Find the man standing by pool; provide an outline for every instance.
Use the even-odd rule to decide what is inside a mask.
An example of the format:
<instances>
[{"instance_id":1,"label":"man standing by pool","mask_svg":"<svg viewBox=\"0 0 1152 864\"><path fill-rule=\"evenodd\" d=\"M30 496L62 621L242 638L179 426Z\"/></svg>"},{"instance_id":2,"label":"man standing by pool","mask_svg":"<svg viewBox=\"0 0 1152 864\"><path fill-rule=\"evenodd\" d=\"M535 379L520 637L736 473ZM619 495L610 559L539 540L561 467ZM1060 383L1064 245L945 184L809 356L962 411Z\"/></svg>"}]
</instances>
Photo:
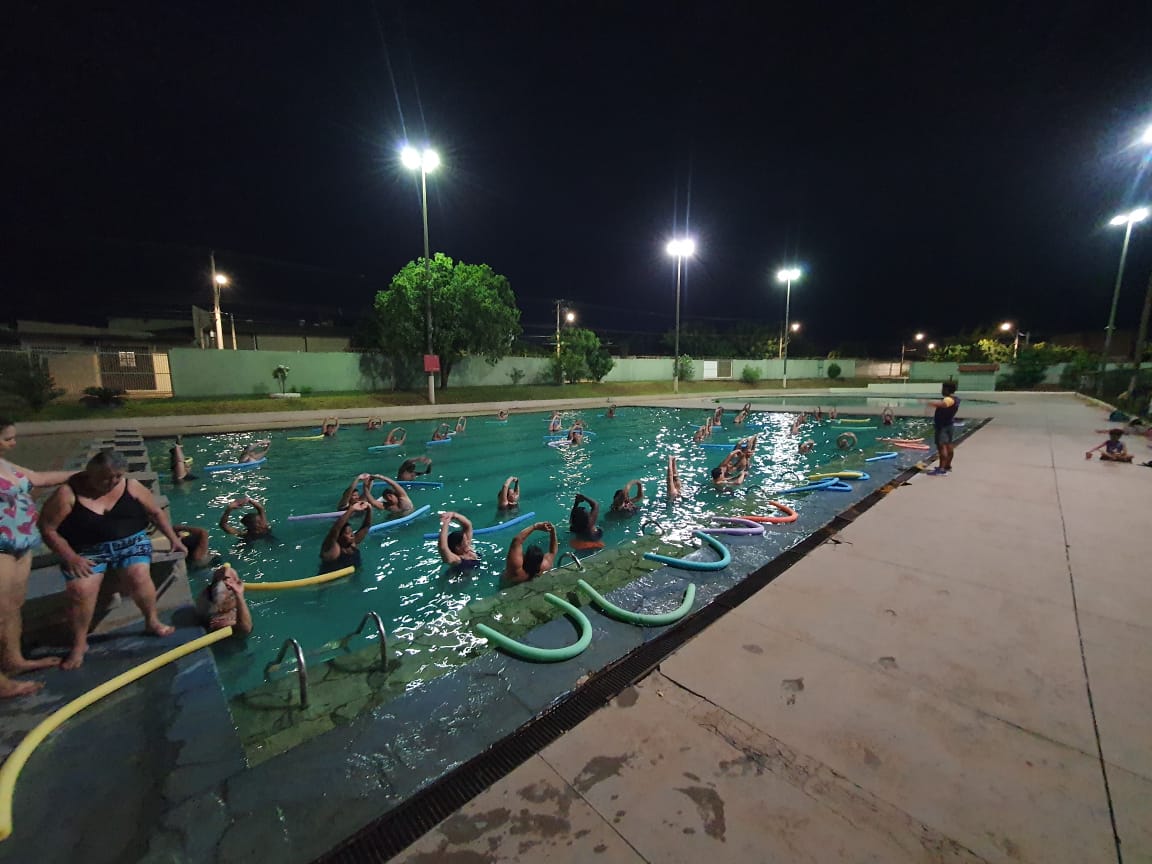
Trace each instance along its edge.
<instances>
[{"instance_id":1,"label":"man standing by pool","mask_svg":"<svg viewBox=\"0 0 1152 864\"><path fill-rule=\"evenodd\" d=\"M934 418L935 434L939 465L928 473L932 476L945 476L951 471L954 448L954 420L959 408L960 400L955 396L957 385L952 380L942 384L942 400L931 401L927 404L935 410Z\"/></svg>"}]
</instances>

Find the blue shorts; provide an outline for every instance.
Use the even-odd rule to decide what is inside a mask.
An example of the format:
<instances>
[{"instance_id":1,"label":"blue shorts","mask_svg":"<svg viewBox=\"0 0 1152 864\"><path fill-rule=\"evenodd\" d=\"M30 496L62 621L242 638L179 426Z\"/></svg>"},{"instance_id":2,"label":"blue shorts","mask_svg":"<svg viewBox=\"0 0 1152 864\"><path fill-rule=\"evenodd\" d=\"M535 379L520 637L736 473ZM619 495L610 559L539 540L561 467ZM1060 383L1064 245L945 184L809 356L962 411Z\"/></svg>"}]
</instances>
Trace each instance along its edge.
<instances>
[{"instance_id":1,"label":"blue shorts","mask_svg":"<svg viewBox=\"0 0 1152 864\"><path fill-rule=\"evenodd\" d=\"M954 428L951 424L950 425L937 429L935 433L935 442L938 446L952 444L954 436Z\"/></svg>"},{"instance_id":2,"label":"blue shorts","mask_svg":"<svg viewBox=\"0 0 1152 864\"><path fill-rule=\"evenodd\" d=\"M146 532L142 531L118 540L105 542L78 550L78 554L92 562L92 570L97 574L103 574L109 569L123 569L136 564L146 563L150 564L152 560L152 544ZM62 567L65 578L68 582L78 577Z\"/></svg>"}]
</instances>

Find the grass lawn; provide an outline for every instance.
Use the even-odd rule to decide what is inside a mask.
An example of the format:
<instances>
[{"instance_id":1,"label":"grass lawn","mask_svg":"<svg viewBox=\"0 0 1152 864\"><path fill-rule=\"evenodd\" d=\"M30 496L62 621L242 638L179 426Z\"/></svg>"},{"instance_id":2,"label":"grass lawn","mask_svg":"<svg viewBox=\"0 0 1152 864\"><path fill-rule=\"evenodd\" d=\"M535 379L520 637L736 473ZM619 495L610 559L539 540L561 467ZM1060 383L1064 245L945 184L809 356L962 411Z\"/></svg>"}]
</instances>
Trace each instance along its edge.
<instances>
[{"instance_id":1,"label":"grass lawn","mask_svg":"<svg viewBox=\"0 0 1152 864\"><path fill-rule=\"evenodd\" d=\"M426 404L425 390L346 393L317 393L290 400L271 399L263 395L190 399L166 398L131 399L118 408L104 409L90 408L77 402L61 400L37 412L19 412L21 421L40 421L82 419L98 416L146 417L296 411L314 414L329 410L355 408L373 409L394 406ZM464 403L513 402L567 398L594 398L626 401L629 397L671 395L670 381L649 382L586 383L557 386L487 386L452 388L437 391L436 398L439 405ZM680 395L686 395L744 390L777 391L778 385L764 382L752 387L740 381L694 381L680 383ZM826 379L792 379L789 389L867 386L867 379L833 381Z\"/></svg>"}]
</instances>

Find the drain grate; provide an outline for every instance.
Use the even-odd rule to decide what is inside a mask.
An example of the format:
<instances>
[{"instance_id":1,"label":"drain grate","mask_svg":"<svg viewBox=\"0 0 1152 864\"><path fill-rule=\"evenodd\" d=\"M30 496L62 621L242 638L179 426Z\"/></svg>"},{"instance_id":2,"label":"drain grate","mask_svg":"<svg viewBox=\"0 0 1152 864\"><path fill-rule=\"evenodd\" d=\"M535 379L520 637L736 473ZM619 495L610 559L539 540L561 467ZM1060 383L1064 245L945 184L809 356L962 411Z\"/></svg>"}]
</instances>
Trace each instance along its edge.
<instances>
[{"instance_id":1,"label":"drain grate","mask_svg":"<svg viewBox=\"0 0 1152 864\"><path fill-rule=\"evenodd\" d=\"M387 861L467 803L598 710L625 689L645 677L678 648L772 582L816 547L821 545L918 472L914 467L896 476L884 487L877 489L817 531L717 597L713 601L658 636L590 676L587 681L526 724L399 804L320 858L314 864L356 864ZM961 441L989 421L971 421Z\"/></svg>"}]
</instances>

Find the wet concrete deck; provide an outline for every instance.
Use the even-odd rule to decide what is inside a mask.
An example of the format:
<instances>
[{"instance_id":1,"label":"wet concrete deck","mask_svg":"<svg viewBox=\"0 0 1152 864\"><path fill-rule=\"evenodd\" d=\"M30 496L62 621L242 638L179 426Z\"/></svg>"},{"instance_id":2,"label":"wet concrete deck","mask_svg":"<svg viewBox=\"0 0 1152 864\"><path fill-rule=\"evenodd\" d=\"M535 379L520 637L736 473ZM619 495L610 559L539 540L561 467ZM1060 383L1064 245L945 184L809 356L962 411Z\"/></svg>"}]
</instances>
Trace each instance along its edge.
<instances>
[{"instance_id":1,"label":"wet concrete deck","mask_svg":"<svg viewBox=\"0 0 1152 864\"><path fill-rule=\"evenodd\" d=\"M1069 396L1011 394L1008 403L965 412L996 418L959 448L951 477L918 476L665 661L658 670L440 824L395 860L411 864L444 861L857 862L1092 862L1152 860L1152 581L1150 577L1152 474L1146 467L1086 462L1082 453L1101 439L1105 411ZM1128 439L1140 462L1152 457L1142 440Z\"/></svg>"}]
</instances>

